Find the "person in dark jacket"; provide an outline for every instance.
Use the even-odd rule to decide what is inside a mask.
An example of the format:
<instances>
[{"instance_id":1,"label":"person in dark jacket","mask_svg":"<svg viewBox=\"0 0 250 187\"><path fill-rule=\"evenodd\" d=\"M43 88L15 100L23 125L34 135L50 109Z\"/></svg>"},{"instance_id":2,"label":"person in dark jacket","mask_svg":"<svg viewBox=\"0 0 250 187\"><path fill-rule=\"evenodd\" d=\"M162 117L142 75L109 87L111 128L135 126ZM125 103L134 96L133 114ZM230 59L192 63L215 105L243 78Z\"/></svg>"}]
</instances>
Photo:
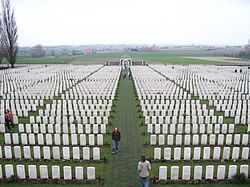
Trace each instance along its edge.
<instances>
[{"instance_id":1,"label":"person in dark jacket","mask_svg":"<svg viewBox=\"0 0 250 187\"><path fill-rule=\"evenodd\" d=\"M9 131L10 131L10 119L8 111L6 109L5 114L5 124Z\"/></svg>"},{"instance_id":2,"label":"person in dark jacket","mask_svg":"<svg viewBox=\"0 0 250 187\"><path fill-rule=\"evenodd\" d=\"M118 152L118 148L121 138L121 134L118 128L116 127L112 133L112 154L114 154Z\"/></svg>"}]
</instances>

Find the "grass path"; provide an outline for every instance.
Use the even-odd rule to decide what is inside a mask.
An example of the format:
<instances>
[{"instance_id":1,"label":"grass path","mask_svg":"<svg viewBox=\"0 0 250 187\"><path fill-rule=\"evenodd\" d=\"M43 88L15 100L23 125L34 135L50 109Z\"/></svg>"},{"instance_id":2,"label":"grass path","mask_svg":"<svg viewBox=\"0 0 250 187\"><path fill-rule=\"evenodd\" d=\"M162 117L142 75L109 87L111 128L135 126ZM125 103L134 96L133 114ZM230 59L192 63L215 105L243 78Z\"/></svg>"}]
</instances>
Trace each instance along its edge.
<instances>
[{"instance_id":1,"label":"grass path","mask_svg":"<svg viewBox=\"0 0 250 187\"><path fill-rule=\"evenodd\" d=\"M128 79L121 79L118 89L118 96L115 109L114 118L112 124L120 129L121 133L121 139L120 144L119 151L116 155L112 155L108 160L108 167L105 178L105 186L131 186L129 185L138 186L139 184L139 177L137 171L137 164L141 154L143 150L143 139L141 135L142 131L144 127L140 126L140 120L138 116L138 110L137 106L138 102L136 100L133 84L133 81Z\"/></svg>"}]
</instances>

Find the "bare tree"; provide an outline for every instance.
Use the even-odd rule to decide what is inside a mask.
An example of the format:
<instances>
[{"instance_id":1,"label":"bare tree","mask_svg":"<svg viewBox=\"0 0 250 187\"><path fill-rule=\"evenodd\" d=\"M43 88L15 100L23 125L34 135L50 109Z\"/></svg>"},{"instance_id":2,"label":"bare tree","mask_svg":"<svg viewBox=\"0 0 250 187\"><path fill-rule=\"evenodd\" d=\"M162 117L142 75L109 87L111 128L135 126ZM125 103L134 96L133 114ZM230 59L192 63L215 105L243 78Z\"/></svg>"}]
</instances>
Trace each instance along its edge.
<instances>
[{"instance_id":1,"label":"bare tree","mask_svg":"<svg viewBox=\"0 0 250 187\"><path fill-rule=\"evenodd\" d=\"M17 28L16 22L14 14L14 9L11 9L10 3L9 0L2 0L2 10L1 23L2 21L1 28L1 46L4 52L5 56L7 60L13 69L16 62L17 55L19 48L17 42L18 37Z\"/></svg>"}]
</instances>

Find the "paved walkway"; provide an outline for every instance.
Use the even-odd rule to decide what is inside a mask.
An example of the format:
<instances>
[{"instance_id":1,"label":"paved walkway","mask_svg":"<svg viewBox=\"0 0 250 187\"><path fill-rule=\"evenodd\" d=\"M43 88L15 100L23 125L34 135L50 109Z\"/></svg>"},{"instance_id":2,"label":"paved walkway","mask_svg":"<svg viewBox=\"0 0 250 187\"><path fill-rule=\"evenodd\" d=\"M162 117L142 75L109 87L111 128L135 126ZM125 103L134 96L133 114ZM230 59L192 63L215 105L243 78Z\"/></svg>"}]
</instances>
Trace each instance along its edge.
<instances>
[{"instance_id":1,"label":"paved walkway","mask_svg":"<svg viewBox=\"0 0 250 187\"><path fill-rule=\"evenodd\" d=\"M115 155L111 155L108 159L108 169L105 178L105 186L118 186L122 187L127 186L139 186L139 177L137 171L137 165L141 154L143 150L143 139L141 135L143 127L140 126L140 121L138 115L138 109L134 90L133 85L133 81L128 79L123 79L121 78L119 87L118 88L118 96L114 116L114 126L116 126L120 129L121 133L121 139L119 152Z\"/></svg>"}]
</instances>

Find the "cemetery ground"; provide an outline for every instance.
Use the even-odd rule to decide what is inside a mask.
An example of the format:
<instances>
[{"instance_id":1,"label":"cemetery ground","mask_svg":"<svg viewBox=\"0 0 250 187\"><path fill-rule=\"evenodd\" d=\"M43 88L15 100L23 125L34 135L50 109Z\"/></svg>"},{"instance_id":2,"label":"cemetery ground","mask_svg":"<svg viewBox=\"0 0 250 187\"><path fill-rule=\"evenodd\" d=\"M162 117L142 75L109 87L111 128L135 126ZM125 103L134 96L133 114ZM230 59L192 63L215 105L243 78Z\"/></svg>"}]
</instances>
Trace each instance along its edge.
<instances>
[{"instance_id":1,"label":"cemetery ground","mask_svg":"<svg viewBox=\"0 0 250 187\"><path fill-rule=\"evenodd\" d=\"M237 169L239 170L242 164L250 166L249 162L237 160L219 160L215 161L211 160L185 161L186 160L176 161L167 161L154 159L154 146L150 145L150 135L147 130L142 112L140 109L140 102L135 89L134 83L132 80L124 79L120 79L116 95L109 120L109 124L107 127L107 135L104 136L104 145L101 149L101 160L93 162L69 161L47 161L46 163L49 167L53 165L66 166L78 166L82 164L85 168L89 166L94 166L96 170L96 179L100 179L100 186L130 186L128 185L138 186L139 182L139 177L137 171L137 164L141 154L145 154L152 163L152 171L150 175L151 180L149 185L160 186L165 186L164 183L171 187L188 187L190 184L171 184L170 177L170 168L173 166L178 166L182 168L182 166L191 166L191 176L193 176L194 166L199 165L205 167L208 165L214 165L215 169L219 165L224 165L228 168L229 165L238 165ZM159 62L163 59L166 61L179 64L189 64L190 62L200 64L206 63L211 64L218 64L218 62L211 62L189 59L182 60L177 51L171 56L165 57L166 53L161 52L157 54L143 53L129 53L130 56L139 59L143 58L149 61ZM115 126L121 129L122 137L119 151L116 155L112 155L110 146L111 142L110 134ZM63 63L86 62L94 62L99 63L99 60L103 62L105 55L94 57L90 56L89 58L79 57L79 59L75 59L71 57L66 57L63 59ZM31 160L27 162L21 159L22 160L1 160L1 165L10 164L16 165L21 164L26 166L32 163L38 166L44 164L44 160L39 161L35 160ZM159 176L159 167L164 165L168 167L167 181L158 182L157 179ZM197 184L196 187L207 187L214 186L227 187L231 186L236 187L249 186L246 184ZM235 133L243 133L247 132L247 125L235 125ZM6 182L0 184L0 186L29 186L34 185L29 183L25 184L20 184L10 183ZM217 109L213 106L209 106L208 100L200 100L201 104L206 104L208 109ZM235 119L232 117L224 118L224 123L234 123ZM46 59L47 63L56 63L60 64L62 59L53 59L50 61ZM19 122L24 124L29 123L29 118L19 118ZM35 186L63 186L56 184L38 184ZM113 59L121 56L120 52L111 55ZM43 104L51 104L53 100L45 100ZM4 143L4 135L0 134L0 142ZM192 95L192 100L199 100L199 97ZM223 112L215 112L215 116L221 116ZM18 132L18 127L16 126L11 132ZM37 112L30 112L29 115L38 115ZM70 184L70 186L79 186L82 184ZM43 59L37 62L42 64L44 63ZM179 177L183 176L180 168ZM217 170L216 169L213 176L217 176ZM28 62L24 58L22 63ZM36 109L44 109L44 107L39 107ZM49 168L49 176L51 176L51 171ZM63 178L62 169L61 170L61 178ZM83 184L88 186L92 186L92 184ZM72 169L72 173L74 176L74 169ZM226 170L226 177L228 174L228 170ZM203 179L205 176L205 172L203 172ZM95 186L99 186L99 184L93 184ZM84 173L86 179L86 170ZM184 153L182 151L182 159ZM67 187L67 184L62 185ZM32 58L30 62L33 62ZM213 181L207 181L208 183Z\"/></svg>"}]
</instances>

